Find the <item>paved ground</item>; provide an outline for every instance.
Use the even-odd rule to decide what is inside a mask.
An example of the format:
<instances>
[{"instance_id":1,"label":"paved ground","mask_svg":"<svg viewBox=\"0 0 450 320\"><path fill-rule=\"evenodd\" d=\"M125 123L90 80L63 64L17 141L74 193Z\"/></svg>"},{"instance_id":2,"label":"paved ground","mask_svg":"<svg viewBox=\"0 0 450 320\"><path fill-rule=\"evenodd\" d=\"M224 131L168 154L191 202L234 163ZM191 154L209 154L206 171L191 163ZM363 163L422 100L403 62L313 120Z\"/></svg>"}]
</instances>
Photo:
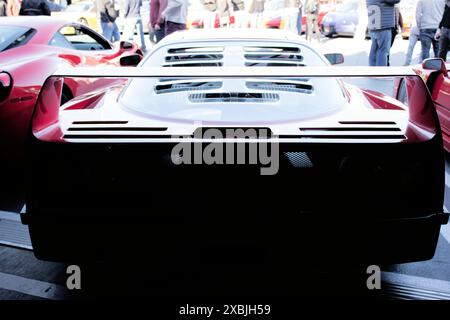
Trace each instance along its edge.
<instances>
[{"instance_id":1,"label":"paved ground","mask_svg":"<svg viewBox=\"0 0 450 320\"><path fill-rule=\"evenodd\" d=\"M121 298L139 298L154 297L170 299L175 298L183 299L195 297L194 293L200 297L209 297L213 294L220 296L237 298L256 294L262 297L273 296L283 296L283 290L297 291L298 296L317 298L335 297L340 298L433 298L450 299L450 225L442 228L435 257L431 261L390 266L385 267L384 279L386 283L382 292L368 292L365 286L366 275L359 273L334 272L320 273L304 270L294 278L284 279L282 274L270 283L266 282L268 270L261 270L252 266L226 266L204 265L180 272L176 267L172 270L158 270L144 261L139 261L145 254L126 265L114 263L92 266L82 266L83 286L81 292L70 292L65 287L67 266L63 264L43 262L36 259L31 251L0 245L0 299L53 299L104 298L108 297ZM366 65L369 41L356 42L349 38L324 39L319 46L323 52L342 52L346 58L346 65ZM23 195L7 195L8 201L0 202L0 210L11 212L19 212L23 205ZM398 38L393 47L391 57L392 65L402 65L408 42ZM446 187L446 207L450 209L450 164L447 159ZM388 83L380 82L377 88L388 93L391 88ZM417 45L415 56L420 52ZM251 288L251 292L245 291Z\"/></svg>"}]
</instances>

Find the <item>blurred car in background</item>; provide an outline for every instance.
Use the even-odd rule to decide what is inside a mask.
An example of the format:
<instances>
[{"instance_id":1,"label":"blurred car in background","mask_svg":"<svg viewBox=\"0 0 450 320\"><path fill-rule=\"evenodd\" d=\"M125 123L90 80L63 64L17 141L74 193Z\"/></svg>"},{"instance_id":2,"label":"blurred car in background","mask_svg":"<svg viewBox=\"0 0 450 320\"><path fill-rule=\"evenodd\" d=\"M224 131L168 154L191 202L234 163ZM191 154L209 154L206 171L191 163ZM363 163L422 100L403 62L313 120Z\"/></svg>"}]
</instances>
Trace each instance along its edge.
<instances>
[{"instance_id":1,"label":"blurred car in background","mask_svg":"<svg viewBox=\"0 0 450 320\"><path fill-rule=\"evenodd\" d=\"M201 0L189 0L189 3L187 19L187 29L190 29L203 28L203 20L204 10L203 6L200 1ZM216 14L215 26L213 27L218 28L219 28L220 24L219 14Z\"/></svg>"},{"instance_id":2,"label":"blurred car in background","mask_svg":"<svg viewBox=\"0 0 450 320\"><path fill-rule=\"evenodd\" d=\"M65 8L65 6L63 6L60 4L54 2L54 0L48 0L47 3L48 6L51 12L56 12L63 11Z\"/></svg>"},{"instance_id":3,"label":"blurred car in background","mask_svg":"<svg viewBox=\"0 0 450 320\"><path fill-rule=\"evenodd\" d=\"M354 36L359 20L358 15L358 0L348 0L337 6L335 10L327 13L323 18L320 24L322 33L327 37L331 37L337 35Z\"/></svg>"},{"instance_id":4,"label":"blurred car in background","mask_svg":"<svg viewBox=\"0 0 450 320\"><path fill-rule=\"evenodd\" d=\"M137 65L144 55L136 44L124 41L113 44L101 35L83 24L45 16L36 16L31 19L27 17L11 17L0 20L0 75L2 82L0 89L0 157L2 169L20 166L20 162L23 158L25 138L37 98L46 79L59 68L66 67L128 66ZM79 91L79 87L62 86L62 102L71 100ZM7 170L6 172L16 172L17 175L22 174L24 170ZM2 172L2 179L6 176Z\"/></svg>"},{"instance_id":5,"label":"blurred car in background","mask_svg":"<svg viewBox=\"0 0 450 320\"><path fill-rule=\"evenodd\" d=\"M276 29L284 29L285 22L284 21L284 0L270 0L265 3L265 9L263 14L264 24L265 28ZM318 21L320 26L322 21L324 17L330 9L329 5L324 4L320 6L319 18ZM305 14L303 14L302 19L302 33L306 32L307 19Z\"/></svg>"},{"instance_id":6,"label":"blurred car in background","mask_svg":"<svg viewBox=\"0 0 450 320\"><path fill-rule=\"evenodd\" d=\"M402 35L403 39L409 39L409 37L411 29L415 22L415 11L417 0L402 0L399 5L399 7L403 20L403 24Z\"/></svg>"},{"instance_id":7,"label":"blurred car in background","mask_svg":"<svg viewBox=\"0 0 450 320\"><path fill-rule=\"evenodd\" d=\"M143 25L143 30L145 34L149 33L150 11L150 1L148 0L143 0L140 12ZM122 1L121 4L120 15L116 20L120 33L122 33L124 29L125 23L124 12L123 7L124 9L124 1Z\"/></svg>"},{"instance_id":8,"label":"blurred car in background","mask_svg":"<svg viewBox=\"0 0 450 320\"><path fill-rule=\"evenodd\" d=\"M97 13L96 7L93 1L82 1L75 3L68 6L61 12L52 12L52 16L59 18L65 19L71 21L75 21L85 25L98 32L101 32L101 27L98 22Z\"/></svg>"},{"instance_id":9,"label":"blurred car in background","mask_svg":"<svg viewBox=\"0 0 450 320\"><path fill-rule=\"evenodd\" d=\"M265 2L263 15L264 25L266 28L279 29L284 29L284 21L283 17L284 13L284 0L269 0Z\"/></svg>"}]
</instances>

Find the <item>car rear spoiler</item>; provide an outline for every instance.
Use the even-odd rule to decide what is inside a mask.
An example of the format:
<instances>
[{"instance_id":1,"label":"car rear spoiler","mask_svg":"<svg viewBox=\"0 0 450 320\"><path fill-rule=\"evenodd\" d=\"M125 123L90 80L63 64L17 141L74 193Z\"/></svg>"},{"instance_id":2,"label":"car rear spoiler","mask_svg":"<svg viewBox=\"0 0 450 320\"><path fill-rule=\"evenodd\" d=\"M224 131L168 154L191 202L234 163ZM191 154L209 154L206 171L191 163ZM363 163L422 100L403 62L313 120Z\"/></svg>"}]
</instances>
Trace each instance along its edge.
<instances>
[{"instance_id":1,"label":"car rear spoiler","mask_svg":"<svg viewBox=\"0 0 450 320\"><path fill-rule=\"evenodd\" d=\"M121 68L104 67L92 68L83 67L77 68L62 68L56 71L52 76L61 77L300 77L304 77L308 76L313 77L388 77L411 76L418 76L410 67L334 67L326 66L324 67L304 67L296 68L274 67L207 67L169 67L171 68L157 67Z\"/></svg>"},{"instance_id":2,"label":"car rear spoiler","mask_svg":"<svg viewBox=\"0 0 450 320\"><path fill-rule=\"evenodd\" d=\"M78 78L94 80L98 79L102 80L100 86L95 87L96 91L111 87L132 78L260 78L293 78L318 77L335 78L339 80L346 78L402 78L407 79L409 96L409 127L411 127L415 137L408 141L425 141L440 133L438 119L428 90L423 80L410 67L328 67L305 67L295 68L267 67L263 68L259 67L184 67L120 68L66 68L57 70L53 75L48 78L37 102L32 122L32 132L39 137L48 141L59 141L61 136L58 130L61 91L66 81ZM376 92L369 90L364 90L369 93L370 99L379 104L381 109L386 108L384 98ZM398 103L395 99L388 98Z\"/></svg>"}]
</instances>

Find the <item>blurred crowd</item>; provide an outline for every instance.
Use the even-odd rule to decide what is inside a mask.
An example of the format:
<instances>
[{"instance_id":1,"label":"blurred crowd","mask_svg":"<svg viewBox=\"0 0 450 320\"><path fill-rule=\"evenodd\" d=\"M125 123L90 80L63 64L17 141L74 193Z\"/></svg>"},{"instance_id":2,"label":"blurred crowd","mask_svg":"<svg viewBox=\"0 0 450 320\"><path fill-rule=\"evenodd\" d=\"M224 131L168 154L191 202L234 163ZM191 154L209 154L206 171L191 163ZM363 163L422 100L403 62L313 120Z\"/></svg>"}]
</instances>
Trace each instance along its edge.
<instances>
[{"instance_id":1,"label":"blurred crowd","mask_svg":"<svg viewBox=\"0 0 450 320\"><path fill-rule=\"evenodd\" d=\"M95 21L99 30L109 41L132 40L136 31L140 39L142 48L146 50L144 31L149 31L151 43L157 43L167 35L179 30L190 28L276 28L285 29L298 34L305 32L307 41L320 41L321 34L328 36L339 33L353 36L358 39L371 39L371 47L368 61L370 66L390 66L390 50L398 33L405 33L404 27L408 29L409 44L404 64L409 66L417 42L421 44L421 60L430 58L430 49L434 57L440 57L445 60L450 46L450 0L83 0L95 8ZM49 15L54 11L61 11L74 0L0 0L0 16L34 15ZM410 11L411 21L404 23L400 6L405 3L412 6ZM327 9L321 9L329 4L342 6L325 15ZM275 12L278 19L267 20L268 11ZM339 27L338 12L343 16L343 26Z\"/></svg>"},{"instance_id":2,"label":"blurred crowd","mask_svg":"<svg viewBox=\"0 0 450 320\"><path fill-rule=\"evenodd\" d=\"M450 0L416 0L414 12L414 21L409 36L409 47L406 55L405 66L411 63L412 56L416 43L420 41L421 47L421 59L422 61L430 57L430 50L432 46L434 57L441 57L445 62L448 51L450 42L449 38L450 34ZM368 29L372 43L369 58L369 66L390 66L389 62L390 50L393 44L398 29L398 25L402 23L398 5L402 0L366 0L368 16Z\"/></svg>"}]
</instances>

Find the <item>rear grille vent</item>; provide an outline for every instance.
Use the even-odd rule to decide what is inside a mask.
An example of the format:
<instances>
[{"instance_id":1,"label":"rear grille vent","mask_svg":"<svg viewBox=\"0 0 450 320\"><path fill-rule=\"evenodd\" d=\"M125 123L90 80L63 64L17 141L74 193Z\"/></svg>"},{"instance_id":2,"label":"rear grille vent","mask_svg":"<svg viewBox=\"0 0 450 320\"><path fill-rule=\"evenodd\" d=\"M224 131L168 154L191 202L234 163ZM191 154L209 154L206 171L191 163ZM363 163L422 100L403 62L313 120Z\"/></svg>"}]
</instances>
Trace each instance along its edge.
<instances>
[{"instance_id":1,"label":"rear grille vent","mask_svg":"<svg viewBox=\"0 0 450 320\"><path fill-rule=\"evenodd\" d=\"M163 67L219 67L223 66L223 63L221 62L202 62L195 61L187 63L181 62L183 63L178 63L164 64Z\"/></svg>"},{"instance_id":2,"label":"rear grille vent","mask_svg":"<svg viewBox=\"0 0 450 320\"><path fill-rule=\"evenodd\" d=\"M396 123L397 122L389 121L339 121L340 124L349 125L395 125Z\"/></svg>"},{"instance_id":3,"label":"rear grille vent","mask_svg":"<svg viewBox=\"0 0 450 320\"><path fill-rule=\"evenodd\" d=\"M308 153L302 152L285 152L284 154L294 168L312 168L313 164L307 154Z\"/></svg>"},{"instance_id":4,"label":"rear grille vent","mask_svg":"<svg viewBox=\"0 0 450 320\"><path fill-rule=\"evenodd\" d=\"M106 131L110 132L125 131L136 131L143 132L152 131L150 132L158 131L158 132L162 131L166 131L168 129L165 127L71 127L67 130L70 131L76 131L80 132L93 131Z\"/></svg>"},{"instance_id":5,"label":"rear grille vent","mask_svg":"<svg viewBox=\"0 0 450 320\"><path fill-rule=\"evenodd\" d=\"M224 92L220 93L201 93L191 94L189 97L190 102L197 103L225 102L244 102L248 103L255 102L267 102L265 103L275 102L279 101L279 95L274 93L260 93L238 92Z\"/></svg>"},{"instance_id":6,"label":"rear grille vent","mask_svg":"<svg viewBox=\"0 0 450 320\"><path fill-rule=\"evenodd\" d=\"M126 124L129 122L127 121L73 121L72 124L75 125L82 125L86 124L87 125L104 124Z\"/></svg>"},{"instance_id":7,"label":"rear grille vent","mask_svg":"<svg viewBox=\"0 0 450 320\"><path fill-rule=\"evenodd\" d=\"M186 48L173 48L168 50L165 59L165 64L163 64L163 67L219 67L224 64L220 61L223 59L223 55L224 47L188 47Z\"/></svg>"},{"instance_id":8,"label":"rear grille vent","mask_svg":"<svg viewBox=\"0 0 450 320\"><path fill-rule=\"evenodd\" d=\"M270 128L266 127L199 127L193 132L193 137L204 137L207 132L213 130L220 133L223 138L233 139L234 138L242 139L251 138L271 138L273 134Z\"/></svg>"},{"instance_id":9,"label":"rear grille vent","mask_svg":"<svg viewBox=\"0 0 450 320\"><path fill-rule=\"evenodd\" d=\"M221 81L188 81L186 82L181 82L167 83L159 84L155 86L155 92L158 94L178 92L205 90L219 89L223 86Z\"/></svg>"},{"instance_id":10,"label":"rear grille vent","mask_svg":"<svg viewBox=\"0 0 450 320\"><path fill-rule=\"evenodd\" d=\"M280 61L285 61L301 63L303 60L303 56L301 55L280 54L261 54L257 53L259 54L246 54L244 55L245 59L250 60L261 60Z\"/></svg>"},{"instance_id":11,"label":"rear grille vent","mask_svg":"<svg viewBox=\"0 0 450 320\"><path fill-rule=\"evenodd\" d=\"M247 81L246 84L247 88L251 89L269 91L281 91L310 94L313 93L313 86L310 84L298 82L280 82L258 81Z\"/></svg>"},{"instance_id":12,"label":"rear grille vent","mask_svg":"<svg viewBox=\"0 0 450 320\"><path fill-rule=\"evenodd\" d=\"M354 131L363 132L400 132L401 130L400 128L394 127L334 127L330 128L300 128L301 131L316 131L337 132L356 132Z\"/></svg>"},{"instance_id":13,"label":"rear grille vent","mask_svg":"<svg viewBox=\"0 0 450 320\"><path fill-rule=\"evenodd\" d=\"M188 47L172 48L168 50L168 54L206 54L217 53L221 53L224 51L224 47L220 46L215 46L207 47L209 46L205 47Z\"/></svg>"},{"instance_id":14,"label":"rear grille vent","mask_svg":"<svg viewBox=\"0 0 450 320\"><path fill-rule=\"evenodd\" d=\"M243 48L245 52L260 53L300 53L300 48L298 47L276 47L256 46L247 46Z\"/></svg>"},{"instance_id":15,"label":"rear grille vent","mask_svg":"<svg viewBox=\"0 0 450 320\"><path fill-rule=\"evenodd\" d=\"M301 63L281 62L273 62L269 60L265 60L267 61L253 62L246 62L245 65L247 67L294 67L301 67L305 66L305 65Z\"/></svg>"}]
</instances>

